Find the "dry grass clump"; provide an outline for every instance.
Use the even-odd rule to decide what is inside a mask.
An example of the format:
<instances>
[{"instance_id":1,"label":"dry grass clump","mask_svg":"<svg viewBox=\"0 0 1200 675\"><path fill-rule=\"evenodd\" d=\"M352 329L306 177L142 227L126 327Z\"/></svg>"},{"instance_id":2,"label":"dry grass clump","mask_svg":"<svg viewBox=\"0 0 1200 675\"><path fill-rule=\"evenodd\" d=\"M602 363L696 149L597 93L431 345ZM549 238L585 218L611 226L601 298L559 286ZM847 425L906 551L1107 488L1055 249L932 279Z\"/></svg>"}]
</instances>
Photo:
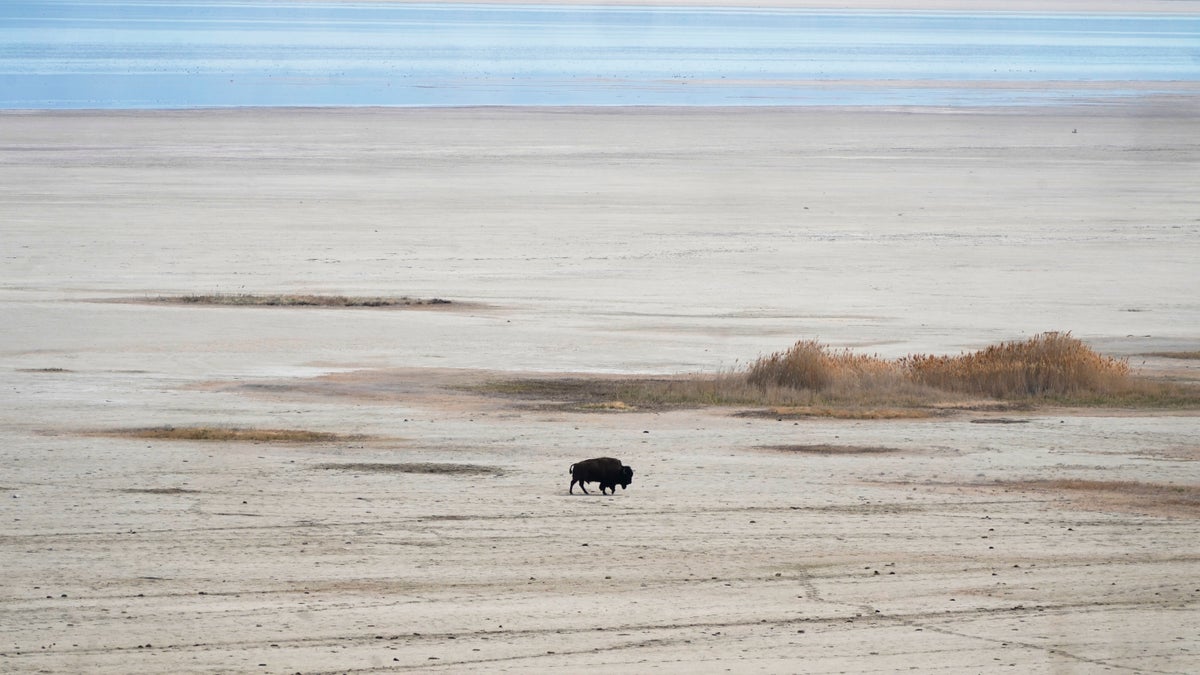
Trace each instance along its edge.
<instances>
[{"instance_id":1,"label":"dry grass clump","mask_svg":"<svg viewBox=\"0 0 1200 675\"><path fill-rule=\"evenodd\" d=\"M854 353L847 349L833 350L815 340L800 340L789 349L761 357L751 365L746 375L748 383L760 387L773 386L820 391L829 389L836 383L846 383L877 382L883 380L895 380L897 373L895 365L878 357Z\"/></svg>"},{"instance_id":2,"label":"dry grass clump","mask_svg":"<svg viewBox=\"0 0 1200 675\"><path fill-rule=\"evenodd\" d=\"M1126 360L1102 356L1068 333L1046 332L1023 341L1008 342L990 346L977 352L956 356L911 355L899 360L898 365L915 381L945 390L1003 398L1052 395L1067 396L1085 393L1110 393L1130 389L1130 368Z\"/></svg>"},{"instance_id":3,"label":"dry grass clump","mask_svg":"<svg viewBox=\"0 0 1200 675\"><path fill-rule=\"evenodd\" d=\"M295 429L255 429L199 426L187 427L162 426L158 427L123 429L105 432L98 435L144 439L171 440L285 443L306 443L362 440L363 436L351 436L325 432Z\"/></svg>"},{"instance_id":4,"label":"dry grass clump","mask_svg":"<svg viewBox=\"0 0 1200 675\"><path fill-rule=\"evenodd\" d=\"M212 294L202 295L160 296L150 299L150 302L192 305L235 306L329 307L337 308L356 307L365 307L374 308L449 305L452 301L439 298L426 299L412 298L406 296L392 297L362 297L335 295L292 294Z\"/></svg>"},{"instance_id":5,"label":"dry grass clump","mask_svg":"<svg viewBox=\"0 0 1200 675\"><path fill-rule=\"evenodd\" d=\"M780 386L817 391L877 390L922 386L945 392L1002 398L1133 394L1140 389L1133 382L1128 361L1100 355L1069 333L1046 332L1025 340L992 345L982 350L957 356L911 355L896 360L832 350L812 340L799 341L791 349L761 358L752 365L746 375L748 382L761 387Z\"/></svg>"}]
</instances>

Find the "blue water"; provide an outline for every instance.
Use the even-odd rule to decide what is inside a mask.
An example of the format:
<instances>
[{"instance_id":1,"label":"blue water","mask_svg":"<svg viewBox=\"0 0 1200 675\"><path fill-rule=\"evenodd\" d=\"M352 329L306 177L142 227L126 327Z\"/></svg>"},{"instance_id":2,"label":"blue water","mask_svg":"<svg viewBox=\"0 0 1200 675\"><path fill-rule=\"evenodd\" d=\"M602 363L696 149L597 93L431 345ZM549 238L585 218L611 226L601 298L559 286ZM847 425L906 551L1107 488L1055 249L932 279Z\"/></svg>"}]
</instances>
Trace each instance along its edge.
<instances>
[{"instance_id":1,"label":"blue water","mask_svg":"<svg viewBox=\"0 0 1200 675\"><path fill-rule=\"evenodd\" d=\"M1142 94L1200 80L1200 15L853 12L747 9L331 3L279 0L6 0L0 3L0 108L94 108L117 109L234 106L645 105L992 105L1086 100Z\"/></svg>"}]
</instances>

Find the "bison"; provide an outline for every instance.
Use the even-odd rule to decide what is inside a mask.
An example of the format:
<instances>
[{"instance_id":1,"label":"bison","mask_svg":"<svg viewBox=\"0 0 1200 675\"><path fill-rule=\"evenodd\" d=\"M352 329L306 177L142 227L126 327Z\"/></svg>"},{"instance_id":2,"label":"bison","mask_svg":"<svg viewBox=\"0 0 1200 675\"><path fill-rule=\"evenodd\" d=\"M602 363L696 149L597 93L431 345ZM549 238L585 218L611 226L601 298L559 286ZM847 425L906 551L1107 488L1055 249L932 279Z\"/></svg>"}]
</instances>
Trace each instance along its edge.
<instances>
[{"instance_id":1,"label":"bison","mask_svg":"<svg viewBox=\"0 0 1200 675\"><path fill-rule=\"evenodd\" d=\"M602 495L606 487L611 493L615 493L615 488L618 483L624 490L632 481L633 469L622 464L620 460L608 457L602 457L584 460L570 466L569 471L572 477L569 492L573 494L573 486L578 483L585 494L589 494L584 484L588 482L599 482Z\"/></svg>"}]
</instances>

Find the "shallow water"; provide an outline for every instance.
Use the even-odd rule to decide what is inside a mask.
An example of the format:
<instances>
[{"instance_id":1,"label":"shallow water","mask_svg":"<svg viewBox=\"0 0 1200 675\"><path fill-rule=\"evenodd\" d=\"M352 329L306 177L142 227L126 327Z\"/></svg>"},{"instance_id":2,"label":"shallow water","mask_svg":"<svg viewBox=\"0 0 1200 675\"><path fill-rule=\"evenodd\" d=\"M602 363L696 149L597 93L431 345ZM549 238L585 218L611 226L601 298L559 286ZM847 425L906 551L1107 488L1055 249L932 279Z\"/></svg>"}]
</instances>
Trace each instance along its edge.
<instances>
[{"instance_id":1,"label":"shallow water","mask_svg":"<svg viewBox=\"0 0 1200 675\"><path fill-rule=\"evenodd\" d=\"M1004 105L1105 99L1166 91L1200 82L1200 17L1181 15L897 12L836 12L760 9L468 5L249 1L170 3L114 0L8 1L0 7L0 108L170 108L223 106L672 105Z\"/></svg>"}]
</instances>

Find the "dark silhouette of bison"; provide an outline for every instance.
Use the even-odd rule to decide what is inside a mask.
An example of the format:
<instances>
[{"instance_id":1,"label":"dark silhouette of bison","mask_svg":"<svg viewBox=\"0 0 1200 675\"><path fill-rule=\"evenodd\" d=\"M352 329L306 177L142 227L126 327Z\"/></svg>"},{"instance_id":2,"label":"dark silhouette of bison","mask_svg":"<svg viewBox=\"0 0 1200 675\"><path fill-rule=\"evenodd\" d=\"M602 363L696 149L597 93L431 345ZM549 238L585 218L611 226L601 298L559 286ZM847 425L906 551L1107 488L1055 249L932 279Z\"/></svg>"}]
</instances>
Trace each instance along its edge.
<instances>
[{"instance_id":1,"label":"dark silhouette of bison","mask_svg":"<svg viewBox=\"0 0 1200 675\"><path fill-rule=\"evenodd\" d=\"M578 483L585 494L589 494L584 484L588 482L599 482L602 495L607 487L610 493L615 493L615 488L618 483L624 490L632 481L633 471L631 467L623 465L620 460L608 457L601 457L581 461L570 466L569 471L572 477L569 492L573 494L573 486Z\"/></svg>"}]
</instances>

